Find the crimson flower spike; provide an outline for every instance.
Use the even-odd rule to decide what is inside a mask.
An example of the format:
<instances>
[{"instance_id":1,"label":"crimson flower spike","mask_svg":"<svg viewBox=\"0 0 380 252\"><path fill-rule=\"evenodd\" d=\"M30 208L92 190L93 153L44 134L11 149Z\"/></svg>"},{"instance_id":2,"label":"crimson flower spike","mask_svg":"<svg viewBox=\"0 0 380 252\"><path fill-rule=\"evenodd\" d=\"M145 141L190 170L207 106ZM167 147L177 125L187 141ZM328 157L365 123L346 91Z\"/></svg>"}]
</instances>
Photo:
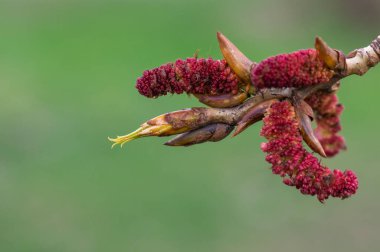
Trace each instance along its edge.
<instances>
[{"instance_id":1,"label":"crimson flower spike","mask_svg":"<svg viewBox=\"0 0 380 252\"><path fill-rule=\"evenodd\" d=\"M369 46L357 49L345 56L341 51L331 48L320 37L316 38L314 48L300 50L290 53L273 56L256 63L251 61L229 40L221 33L216 34L224 59L220 60L196 58L181 59L144 72L142 77L137 79L136 87L141 94L149 98L155 98L168 93L179 94L183 93L192 94L210 108L190 108L160 115L144 123L135 131L127 135L109 139L115 145L125 143L138 138L150 136L165 136L178 135L164 144L171 146L188 146L208 142L216 142L226 138L235 128L234 137L256 122L263 120L264 124L261 134L269 141L260 147L267 155L266 159L272 166L272 172L285 178L283 182L287 185L296 187L302 194L315 195L322 203L330 196L344 199L354 194L358 187L356 175L351 171L330 170L302 146L304 141L312 151L323 157L331 157L346 148L344 138L338 134L341 129L340 116L344 107L338 103L337 93L340 81L353 74L362 75L380 62L380 35ZM316 121L317 128L313 129L312 120Z\"/></svg>"}]
</instances>

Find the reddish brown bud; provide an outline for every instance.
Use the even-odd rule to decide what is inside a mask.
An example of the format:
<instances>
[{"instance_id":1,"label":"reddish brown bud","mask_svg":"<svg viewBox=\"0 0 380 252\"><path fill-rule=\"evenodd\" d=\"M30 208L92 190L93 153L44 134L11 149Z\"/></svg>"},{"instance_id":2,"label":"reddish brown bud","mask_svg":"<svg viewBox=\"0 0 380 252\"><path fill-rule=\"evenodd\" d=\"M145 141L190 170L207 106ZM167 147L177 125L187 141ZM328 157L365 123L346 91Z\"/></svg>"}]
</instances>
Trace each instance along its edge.
<instances>
[{"instance_id":1,"label":"reddish brown bud","mask_svg":"<svg viewBox=\"0 0 380 252\"><path fill-rule=\"evenodd\" d=\"M232 42L225 37L222 33L218 32L217 36L219 43L220 48L223 55L228 64L241 80L246 83L250 83L250 73L253 62L246 57Z\"/></svg>"},{"instance_id":2,"label":"reddish brown bud","mask_svg":"<svg viewBox=\"0 0 380 252\"><path fill-rule=\"evenodd\" d=\"M177 136L169 141L165 143L165 145L172 146L188 146L203 143L208 141L211 142L216 142L221 140L225 138L232 131L234 127L230 125L226 124L216 123L218 124L213 124L197 129L182 134Z\"/></svg>"},{"instance_id":3,"label":"reddish brown bud","mask_svg":"<svg viewBox=\"0 0 380 252\"><path fill-rule=\"evenodd\" d=\"M300 110L301 111L312 119L314 119L314 112L312 107L307 103L303 100L298 100L297 102L297 106Z\"/></svg>"},{"instance_id":4,"label":"reddish brown bud","mask_svg":"<svg viewBox=\"0 0 380 252\"><path fill-rule=\"evenodd\" d=\"M123 145L125 143L138 138L149 136L166 136L183 133L203 126L209 123L209 119L206 114L207 109L203 108L193 108L191 109L180 110L174 112L161 115L154 118L141 125L141 127L135 131L131 133L124 136L119 136L115 139L109 138L110 141L114 142L113 146L119 144Z\"/></svg>"},{"instance_id":5,"label":"reddish brown bud","mask_svg":"<svg viewBox=\"0 0 380 252\"><path fill-rule=\"evenodd\" d=\"M195 98L196 96L200 102L214 108L224 108L233 107L238 105L244 102L247 98L248 97L246 93L240 93L236 95L229 94L219 95L214 96L208 95L198 94L194 94Z\"/></svg>"},{"instance_id":6,"label":"reddish brown bud","mask_svg":"<svg viewBox=\"0 0 380 252\"><path fill-rule=\"evenodd\" d=\"M325 41L321 38L320 37L316 37L315 42L315 49L317 50L319 58L322 60L329 69L334 70L338 64L339 62L339 55L336 50L333 49L329 47Z\"/></svg>"},{"instance_id":7,"label":"reddish brown bud","mask_svg":"<svg viewBox=\"0 0 380 252\"><path fill-rule=\"evenodd\" d=\"M295 112L297 116L298 123L303 139L310 148L317 153L323 157L327 157L321 144L315 135L312 126L310 116L307 114L310 110L313 111L307 103L302 101L303 102L296 103L295 106Z\"/></svg>"},{"instance_id":8,"label":"reddish brown bud","mask_svg":"<svg viewBox=\"0 0 380 252\"><path fill-rule=\"evenodd\" d=\"M259 121L263 118L266 111L271 105L274 102L278 100L267 100L251 108L243 117L238 123L235 132L233 133L233 137L239 134L245 130L247 128L253 124Z\"/></svg>"}]
</instances>

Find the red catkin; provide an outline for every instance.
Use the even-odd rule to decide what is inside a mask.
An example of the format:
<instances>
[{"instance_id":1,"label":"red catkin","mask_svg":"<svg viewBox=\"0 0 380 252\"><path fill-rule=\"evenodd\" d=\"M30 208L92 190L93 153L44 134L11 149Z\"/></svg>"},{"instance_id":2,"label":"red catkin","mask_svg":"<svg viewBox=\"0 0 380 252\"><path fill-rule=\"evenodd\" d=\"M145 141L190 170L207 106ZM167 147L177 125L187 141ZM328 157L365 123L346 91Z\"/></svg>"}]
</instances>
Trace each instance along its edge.
<instances>
[{"instance_id":1,"label":"red catkin","mask_svg":"<svg viewBox=\"0 0 380 252\"><path fill-rule=\"evenodd\" d=\"M308 86L327 82L332 78L333 72L325 67L323 62L319 59L317 51L314 49L307 49L301 50L292 53L279 55L268 58L262 61L253 68L251 72L251 79L253 84L257 89L268 88L299 87Z\"/></svg>"},{"instance_id":2,"label":"red catkin","mask_svg":"<svg viewBox=\"0 0 380 252\"><path fill-rule=\"evenodd\" d=\"M336 94L332 93L319 92L309 96L307 100L308 104L312 107L315 113L316 117L317 126L314 132L315 135L321 144L325 152L328 157L332 157L339 153L342 150L346 149L346 144L344 138L338 134L342 128L340 122L340 116L344 108L339 102Z\"/></svg>"},{"instance_id":3,"label":"red catkin","mask_svg":"<svg viewBox=\"0 0 380 252\"><path fill-rule=\"evenodd\" d=\"M289 186L295 186L301 193L309 195L316 195L320 202L324 202L329 196L342 198L343 199L355 194L358 187L358 183L356 175L352 171L348 170L343 172L339 170L331 170L326 167L321 165L316 157L306 151L302 144L302 137L299 131L299 126L295 114L293 106L287 101L275 102L268 110L264 120L263 118L264 125L261 131L261 135L265 137L269 142L263 143L261 147L263 151L267 153L266 161L272 164L272 172L284 177L283 182Z\"/></svg>"},{"instance_id":4,"label":"red catkin","mask_svg":"<svg viewBox=\"0 0 380 252\"><path fill-rule=\"evenodd\" d=\"M168 93L175 94L173 93L180 94L184 92L198 94L208 94L212 95L229 93L236 94L238 91L238 78L227 64L225 60L214 60L210 58L206 59L198 58L189 58L185 60L179 59L174 63L169 63L153 69L144 71L143 76L137 79L136 88L138 89L139 93L147 97L152 98L164 95Z\"/></svg>"}]
</instances>

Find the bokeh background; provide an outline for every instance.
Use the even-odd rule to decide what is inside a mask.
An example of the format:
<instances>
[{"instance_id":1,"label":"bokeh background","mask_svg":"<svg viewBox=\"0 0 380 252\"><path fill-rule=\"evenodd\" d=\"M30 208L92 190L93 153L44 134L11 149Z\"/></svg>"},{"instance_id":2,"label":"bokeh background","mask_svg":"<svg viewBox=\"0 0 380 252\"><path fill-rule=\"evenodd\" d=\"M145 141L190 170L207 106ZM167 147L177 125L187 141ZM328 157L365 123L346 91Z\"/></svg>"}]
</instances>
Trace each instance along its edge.
<instances>
[{"instance_id":1,"label":"bokeh background","mask_svg":"<svg viewBox=\"0 0 380 252\"><path fill-rule=\"evenodd\" d=\"M162 145L166 138L145 138L111 150L107 137L123 134L135 129L142 122L161 113L199 105L195 99L187 96L170 96L152 100L139 96L134 87L136 78L145 70L179 58L191 57L198 48L199 56L221 58L216 39L216 31L221 31L254 60L259 61L271 55L313 46L315 35L321 35L330 45L346 52L367 45L379 34L380 1L376 0L307 1L303 0L230 1L204 0L185 1L167 0L102 1L98 0L0 0L0 251L56 251L92 251L208 251L379 251L380 207L379 194L380 174L378 154L380 147L378 130L380 126L378 97L380 90L380 68L375 68L362 77L355 76L345 79L339 92L341 101L347 107L342 118L348 151L333 159L323 161L331 168L354 169L360 180L360 188L356 196L346 200L330 199L323 206L313 197L303 196L293 188L283 185L279 177L272 174L258 145L265 140L259 137L260 123L237 137L187 148L170 148Z\"/></svg>"}]
</instances>

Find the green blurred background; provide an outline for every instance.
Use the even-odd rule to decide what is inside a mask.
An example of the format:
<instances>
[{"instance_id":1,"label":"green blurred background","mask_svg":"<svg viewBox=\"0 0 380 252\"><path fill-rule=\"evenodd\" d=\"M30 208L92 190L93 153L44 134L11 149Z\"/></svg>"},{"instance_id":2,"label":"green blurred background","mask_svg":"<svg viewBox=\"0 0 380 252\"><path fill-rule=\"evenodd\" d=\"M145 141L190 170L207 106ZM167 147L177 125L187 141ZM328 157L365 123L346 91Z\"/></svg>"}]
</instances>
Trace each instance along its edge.
<instances>
[{"instance_id":1,"label":"green blurred background","mask_svg":"<svg viewBox=\"0 0 380 252\"><path fill-rule=\"evenodd\" d=\"M332 46L348 52L352 49L368 45L379 33L380 2L376 0L307 1L303 0L230 1L204 0L186 1L164 0L106 1L34 0L0 0L0 251L81 251L219 251L378 251L380 226L379 177L380 173L377 155L380 148L378 132L380 125L377 99L380 91L380 68L375 68L362 77L353 76L343 81L339 96L346 109L342 118L348 151L333 159L323 161L331 168L354 169L360 180L358 195L343 201L331 198L322 206L315 197L303 196L293 188L283 185L279 177L272 174L258 145L265 140L259 137L260 124L255 125L238 137L187 148L170 148L162 145L164 138L145 138L111 150L107 137L123 134L135 129L145 120L165 112L199 105L195 99L187 96L170 96L152 100L139 96L134 87L136 78L145 70L179 58L190 57L199 48L201 57L221 58L216 39L216 31L221 31L253 59L257 61L274 54L312 47L315 35L320 35Z\"/></svg>"}]
</instances>

